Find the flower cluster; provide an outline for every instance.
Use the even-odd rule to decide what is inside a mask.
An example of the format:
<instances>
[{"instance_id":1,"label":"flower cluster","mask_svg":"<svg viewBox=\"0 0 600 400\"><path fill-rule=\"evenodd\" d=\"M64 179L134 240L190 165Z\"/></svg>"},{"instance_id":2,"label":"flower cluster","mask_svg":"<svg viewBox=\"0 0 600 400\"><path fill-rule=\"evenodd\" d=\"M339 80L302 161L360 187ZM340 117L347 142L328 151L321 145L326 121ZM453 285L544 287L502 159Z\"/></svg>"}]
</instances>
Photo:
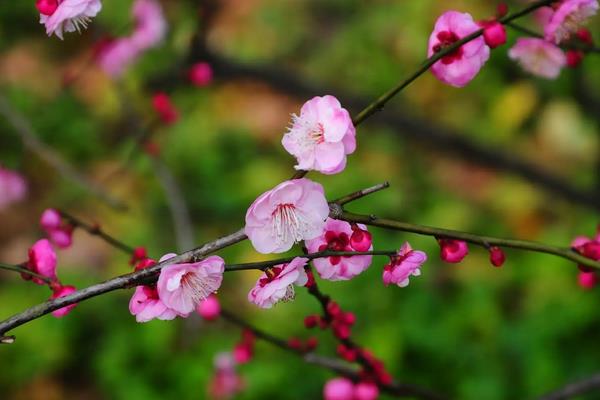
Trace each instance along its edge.
<instances>
[{"instance_id":1,"label":"flower cluster","mask_svg":"<svg viewBox=\"0 0 600 400\"><path fill-rule=\"evenodd\" d=\"M47 235L50 240L57 246L64 249L70 247L72 243L72 236L74 228L71 224L63 220L59 212L55 209L49 208L43 212L40 218L40 225Z\"/></svg>"}]
</instances>

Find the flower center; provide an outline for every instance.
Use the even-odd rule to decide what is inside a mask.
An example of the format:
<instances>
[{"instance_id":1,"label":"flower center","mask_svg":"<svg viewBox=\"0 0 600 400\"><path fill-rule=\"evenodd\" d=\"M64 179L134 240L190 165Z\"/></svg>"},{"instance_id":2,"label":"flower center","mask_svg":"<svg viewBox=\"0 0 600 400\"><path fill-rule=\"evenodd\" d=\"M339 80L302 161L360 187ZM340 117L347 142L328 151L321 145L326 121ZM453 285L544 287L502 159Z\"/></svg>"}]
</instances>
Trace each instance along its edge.
<instances>
[{"instance_id":1,"label":"flower center","mask_svg":"<svg viewBox=\"0 0 600 400\"><path fill-rule=\"evenodd\" d=\"M350 240L347 234L343 232L339 233L339 234L333 231L327 231L325 234L325 239L327 243L322 244L319 248L319 251L324 251L328 250L335 251L354 251L350 244ZM341 260L342 256L331 256L330 255L329 260L332 265L337 265ZM343 256L344 257L350 257L348 256Z\"/></svg>"},{"instance_id":2,"label":"flower center","mask_svg":"<svg viewBox=\"0 0 600 400\"><path fill-rule=\"evenodd\" d=\"M293 113L292 118L293 121L292 126L289 130L289 134L293 137L298 145L304 150L311 150L316 145L324 142L324 128L322 123L310 121L305 118L300 117Z\"/></svg>"},{"instance_id":3,"label":"flower center","mask_svg":"<svg viewBox=\"0 0 600 400\"><path fill-rule=\"evenodd\" d=\"M214 288L218 286L218 282L215 281L215 278L210 277L201 278L199 275L192 272L186 272L181 278L180 283L185 295L186 296L191 298L194 304L196 304L208 297L212 293L214 292Z\"/></svg>"},{"instance_id":4,"label":"flower center","mask_svg":"<svg viewBox=\"0 0 600 400\"><path fill-rule=\"evenodd\" d=\"M285 203L287 204L279 204L272 213L272 234L275 238L276 242L280 245L285 243L289 243L290 240L296 242L301 240L309 227L304 218L302 218L302 212L296 208L293 204Z\"/></svg>"},{"instance_id":5,"label":"flower center","mask_svg":"<svg viewBox=\"0 0 600 400\"><path fill-rule=\"evenodd\" d=\"M267 268L265 271L266 276L260 279L259 282L260 286L263 287L277 278L280 274L283 269L283 267L275 267L271 268Z\"/></svg>"},{"instance_id":6,"label":"flower center","mask_svg":"<svg viewBox=\"0 0 600 400\"><path fill-rule=\"evenodd\" d=\"M460 38L454 32L448 31L442 31L437 34L438 44L433 46L433 50L436 54L441 51L445 48L457 42ZM462 45L450 53L444 56L441 60L443 64L450 64L461 59L463 54Z\"/></svg>"}]
</instances>

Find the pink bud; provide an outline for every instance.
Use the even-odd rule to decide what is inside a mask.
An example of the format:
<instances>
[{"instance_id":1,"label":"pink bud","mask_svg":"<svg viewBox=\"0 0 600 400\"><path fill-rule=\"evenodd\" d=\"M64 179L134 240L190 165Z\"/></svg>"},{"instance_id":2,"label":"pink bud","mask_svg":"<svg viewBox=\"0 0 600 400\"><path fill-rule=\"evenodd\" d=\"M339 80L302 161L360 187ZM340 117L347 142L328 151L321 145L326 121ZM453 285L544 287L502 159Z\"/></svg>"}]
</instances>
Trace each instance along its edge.
<instances>
[{"instance_id":1,"label":"pink bud","mask_svg":"<svg viewBox=\"0 0 600 400\"><path fill-rule=\"evenodd\" d=\"M189 71L189 78L193 85L199 87L203 87L207 85L212 82L213 76L213 72L212 68L209 63L205 62L198 62L191 67Z\"/></svg>"},{"instance_id":2,"label":"pink bud","mask_svg":"<svg viewBox=\"0 0 600 400\"><path fill-rule=\"evenodd\" d=\"M155 110L159 115L162 122L166 124L172 124L176 122L179 118L179 114L176 108L172 103L170 97L166 94L161 92L157 93L153 96L153 106Z\"/></svg>"},{"instance_id":3,"label":"pink bud","mask_svg":"<svg viewBox=\"0 0 600 400\"><path fill-rule=\"evenodd\" d=\"M589 30L585 28L582 28L577 31L576 35L578 39L587 44L592 45L593 45L593 39Z\"/></svg>"},{"instance_id":4,"label":"pink bud","mask_svg":"<svg viewBox=\"0 0 600 400\"><path fill-rule=\"evenodd\" d=\"M307 351L311 351L317 348L318 344L319 343L317 338L315 337L310 337L306 342L306 349Z\"/></svg>"},{"instance_id":5,"label":"pink bud","mask_svg":"<svg viewBox=\"0 0 600 400\"><path fill-rule=\"evenodd\" d=\"M352 324L353 326L356 320L356 319L355 315L351 312L347 312L343 314L343 319L344 323L351 326Z\"/></svg>"},{"instance_id":6,"label":"pink bud","mask_svg":"<svg viewBox=\"0 0 600 400\"><path fill-rule=\"evenodd\" d=\"M48 16L53 15L56 10L58 7L58 1L56 0L36 0L36 7L40 13L40 14Z\"/></svg>"},{"instance_id":7,"label":"pink bud","mask_svg":"<svg viewBox=\"0 0 600 400\"><path fill-rule=\"evenodd\" d=\"M586 243L579 247L579 252L584 256L593 260L600 261L600 242L592 241L590 241Z\"/></svg>"},{"instance_id":8,"label":"pink bud","mask_svg":"<svg viewBox=\"0 0 600 400\"><path fill-rule=\"evenodd\" d=\"M497 21L488 22L483 25L484 31L483 35L485 42L489 47L493 49L497 47L506 43L506 32L505 28L502 24Z\"/></svg>"},{"instance_id":9,"label":"pink bud","mask_svg":"<svg viewBox=\"0 0 600 400\"><path fill-rule=\"evenodd\" d=\"M371 247L372 243L372 237L371 233L356 226L352 226L353 232L350 239L350 243L353 249L360 252L364 252L368 251Z\"/></svg>"},{"instance_id":10,"label":"pink bud","mask_svg":"<svg viewBox=\"0 0 600 400\"><path fill-rule=\"evenodd\" d=\"M468 247L466 242L458 240L450 239L439 239L438 241L441 250L440 255L441 259L446 262L451 263L457 263L461 262L468 253Z\"/></svg>"},{"instance_id":11,"label":"pink bud","mask_svg":"<svg viewBox=\"0 0 600 400\"><path fill-rule=\"evenodd\" d=\"M204 319L208 321L212 321L218 318L220 314L221 309L219 301L215 295L210 295L209 297L199 303L197 307L197 313Z\"/></svg>"},{"instance_id":12,"label":"pink bud","mask_svg":"<svg viewBox=\"0 0 600 400\"><path fill-rule=\"evenodd\" d=\"M339 323L338 321L334 321L332 325L333 332L336 337L343 340L347 339L350 337L351 331L349 326L345 324Z\"/></svg>"},{"instance_id":13,"label":"pink bud","mask_svg":"<svg viewBox=\"0 0 600 400\"><path fill-rule=\"evenodd\" d=\"M140 261L145 260L147 257L147 252L145 248L146 247L136 247L132 253L132 256L129 262L129 265L134 265Z\"/></svg>"},{"instance_id":14,"label":"pink bud","mask_svg":"<svg viewBox=\"0 0 600 400\"><path fill-rule=\"evenodd\" d=\"M253 354L252 349L250 345L246 343L240 343L235 346L233 351L233 355L235 360L238 364L243 364L249 362L251 359Z\"/></svg>"},{"instance_id":15,"label":"pink bud","mask_svg":"<svg viewBox=\"0 0 600 400\"><path fill-rule=\"evenodd\" d=\"M308 329L314 328L318 323L319 319L319 316L315 315L310 315L306 317L305 316L304 323L305 327Z\"/></svg>"},{"instance_id":16,"label":"pink bud","mask_svg":"<svg viewBox=\"0 0 600 400\"><path fill-rule=\"evenodd\" d=\"M371 382L360 382L355 386L354 391L354 400L376 400L379 395L379 391L378 386Z\"/></svg>"},{"instance_id":17,"label":"pink bud","mask_svg":"<svg viewBox=\"0 0 600 400\"><path fill-rule=\"evenodd\" d=\"M329 381L325 384L323 392L323 396L325 400L349 400L353 398L354 390L354 385L348 378L336 378Z\"/></svg>"},{"instance_id":18,"label":"pink bud","mask_svg":"<svg viewBox=\"0 0 600 400\"><path fill-rule=\"evenodd\" d=\"M50 230L59 228L61 223L61 217L58 211L52 208L50 208L45 210L42 214L40 219L40 223L41 227L45 230Z\"/></svg>"},{"instance_id":19,"label":"pink bud","mask_svg":"<svg viewBox=\"0 0 600 400\"><path fill-rule=\"evenodd\" d=\"M47 239L40 239L28 250L28 256L27 269L31 270L31 271L44 276L51 280L57 280L56 271L57 257L50 243ZM47 284L44 280L30 275L22 274L22 277L27 280L31 279L35 283L41 285Z\"/></svg>"},{"instance_id":20,"label":"pink bud","mask_svg":"<svg viewBox=\"0 0 600 400\"><path fill-rule=\"evenodd\" d=\"M501 267L504 263L506 258L504 252L498 247L494 246L489 249L490 255L490 261L493 265L497 267Z\"/></svg>"},{"instance_id":21,"label":"pink bud","mask_svg":"<svg viewBox=\"0 0 600 400\"><path fill-rule=\"evenodd\" d=\"M585 290L591 290L595 286L597 282L597 278L595 272L580 272L578 276L578 283L581 288Z\"/></svg>"},{"instance_id":22,"label":"pink bud","mask_svg":"<svg viewBox=\"0 0 600 400\"><path fill-rule=\"evenodd\" d=\"M60 248L64 249L70 247L72 243L72 227L62 228L48 231L48 235L50 239L54 244Z\"/></svg>"},{"instance_id":23,"label":"pink bud","mask_svg":"<svg viewBox=\"0 0 600 400\"><path fill-rule=\"evenodd\" d=\"M54 299L67 296L75 292L76 288L73 286L59 286L54 289L52 296L51 295L50 299ZM64 307L54 311L52 313L53 316L59 318L64 316L68 314L77 304L76 303Z\"/></svg>"},{"instance_id":24,"label":"pink bud","mask_svg":"<svg viewBox=\"0 0 600 400\"><path fill-rule=\"evenodd\" d=\"M584 53L582 51L578 50L567 50L566 53L566 58L567 66L571 68L575 68L576 67L580 64L584 57Z\"/></svg>"},{"instance_id":25,"label":"pink bud","mask_svg":"<svg viewBox=\"0 0 600 400\"><path fill-rule=\"evenodd\" d=\"M302 347L302 343L300 339L296 337L292 337L287 340L288 347L289 347L296 350L300 350Z\"/></svg>"},{"instance_id":26,"label":"pink bud","mask_svg":"<svg viewBox=\"0 0 600 400\"><path fill-rule=\"evenodd\" d=\"M499 3L497 7L496 16L497 18L501 18L505 16L508 12L508 6L506 3L502 2L500 3Z\"/></svg>"}]
</instances>

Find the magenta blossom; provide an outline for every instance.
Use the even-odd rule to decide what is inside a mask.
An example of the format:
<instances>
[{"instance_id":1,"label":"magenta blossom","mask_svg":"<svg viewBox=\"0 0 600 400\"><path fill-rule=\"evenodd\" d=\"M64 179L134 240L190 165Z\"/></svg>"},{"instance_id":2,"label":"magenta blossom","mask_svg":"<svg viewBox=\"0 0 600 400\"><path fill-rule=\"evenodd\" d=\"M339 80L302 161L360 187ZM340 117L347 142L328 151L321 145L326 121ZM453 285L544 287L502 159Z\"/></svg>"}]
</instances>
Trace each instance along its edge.
<instances>
[{"instance_id":1,"label":"magenta blossom","mask_svg":"<svg viewBox=\"0 0 600 400\"><path fill-rule=\"evenodd\" d=\"M147 322L153 319L166 320L171 320L178 316L177 312L167 307L159 298L157 289L155 287L147 286L137 286L133 295L129 303L129 312L136 317L136 321L140 323Z\"/></svg>"},{"instance_id":2,"label":"magenta blossom","mask_svg":"<svg viewBox=\"0 0 600 400\"><path fill-rule=\"evenodd\" d=\"M431 68L432 73L441 81L456 87L462 87L469 83L477 74L489 57L490 50L483 37L478 37L463 45L434 64ZM474 22L470 14L453 11L447 11L438 18L433 31L429 39L428 52L428 57L432 57L436 53L451 45L481 28Z\"/></svg>"},{"instance_id":3,"label":"magenta blossom","mask_svg":"<svg viewBox=\"0 0 600 400\"><path fill-rule=\"evenodd\" d=\"M450 263L459 263L465 258L468 253L468 246L466 242L460 240L450 239L439 239L438 242L440 246L440 258L444 261Z\"/></svg>"},{"instance_id":4,"label":"magenta blossom","mask_svg":"<svg viewBox=\"0 0 600 400\"><path fill-rule=\"evenodd\" d=\"M40 23L44 24L46 28L46 32L50 37L53 33L62 40L63 38L63 31L70 32L79 31L86 28L92 17L95 17L101 9L102 5L100 0L58 0L57 6L54 10L51 15L40 14ZM50 12L51 10L45 8L44 12Z\"/></svg>"},{"instance_id":5,"label":"magenta blossom","mask_svg":"<svg viewBox=\"0 0 600 400\"><path fill-rule=\"evenodd\" d=\"M306 246L309 253L313 253L330 250L331 251L369 251L373 249L370 236L366 230L366 226L361 224L354 230L349 222L328 218L320 236L314 239L306 241ZM372 255L364 255L362 256L333 256L325 258L318 258L313 260L313 264L322 278L333 281L344 280L348 280L356 276L365 270L370 266L372 259ZM360 240L351 241L352 236L361 236ZM354 235L355 230L360 232ZM363 230L367 234L362 234Z\"/></svg>"},{"instance_id":6,"label":"magenta blossom","mask_svg":"<svg viewBox=\"0 0 600 400\"><path fill-rule=\"evenodd\" d=\"M408 242L405 242L402 246L397 255L392 258L389 264L385 265L383 273L383 283L387 286L391 283L401 287L406 287L409 283L410 276L420 276L421 272L420 269L421 267L427 259L426 253L417 250L413 250Z\"/></svg>"},{"instance_id":7,"label":"magenta blossom","mask_svg":"<svg viewBox=\"0 0 600 400\"><path fill-rule=\"evenodd\" d=\"M293 114L292 125L282 139L282 143L285 149L296 158L298 163L294 168L305 170L316 170L325 174L333 174L341 172L346 166L346 155L353 153L356 148L355 129L350 115L346 109L342 108L340 102L333 96L327 95L322 97L317 96L308 101L302 106L300 116Z\"/></svg>"},{"instance_id":8,"label":"magenta blossom","mask_svg":"<svg viewBox=\"0 0 600 400\"><path fill-rule=\"evenodd\" d=\"M193 64L188 73L188 76L193 85L198 87L202 87L206 86L212 82L213 76L213 70L210 64L206 62L200 62Z\"/></svg>"},{"instance_id":9,"label":"magenta blossom","mask_svg":"<svg viewBox=\"0 0 600 400\"><path fill-rule=\"evenodd\" d=\"M255 286L251 290L248 295L248 300L262 308L269 308L281 301L290 301L294 299L295 293L293 285L304 286L308 280L304 267L308 261L308 258L297 257L287 264L283 264L267 269L257 281Z\"/></svg>"},{"instance_id":10,"label":"magenta blossom","mask_svg":"<svg viewBox=\"0 0 600 400\"><path fill-rule=\"evenodd\" d=\"M57 259L56 255L50 243L47 239L40 239L29 249L28 256L29 256L26 268L33 272L46 277L52 281L57 279L56 271ZM22 274L23 278L30 279L35 283L41 285L48 284L45 281L37 277L25 274Z\"/></svg>"},{"instance_id":11,"label":"magenta blossom","mask_svg":"<svg viewBox=\"0 0 600 400\"><path fill-rule=\"evenodd\" d=\"M48 208L42 214L40 220L40 225L47 234L50 240L57 246L61 248L68 248L72 243L72 238L73 226L67 223L63 223L60 213L56 209Z\"/></svg>"},{"instance_id":12,"label":"magenta blossom","mask_svg":"<svg viewBox=\"0 0 600 400\"><path fill-rule=\"evenodd\" d=\"M215 358L214 363L215 373L210 382L208 389L208 393L211 399L230 399L241 391L244 386L244 382L238 374L236 370L236 362L231 353L219 353Z\"/></svg>"},{"instance_id":13,"label":"magenta blossom","mask_svg":"<svg viewBox=\"0 0 600 400\"><path fill-rule=\"evenodd\" d=\"M544 29L544 35L546 40L553 42L557 44L569 38L573 34L578 31L581 26L591 17L597 13L599 7L598 0L563 0L551 16Z\"/></svg>"},{"instance_id":14,"label":"magenta blossom","mask_svg":"<svg viewBox=\"0 0 600 400\"><path fill-rule=\"evenodd\" d=\"M22 200L25 196L27 192L27 186L23 177L19 174L13 171L4 168L0 166L0 210L1 210L12 204Z\"/></svg>"},{"instance_id":15,"label":"magenta blossom","mask_svg":"<svg viewBox=\"0 0 600 400\"><path fill-rule=\"evenodd\" d=\"M354 400L376 400L379 396L379 389L375 383L369 382L360 382L354 386Z\"/></svg>"},{"instance_id":16,"label":"magenta blossom","mask_svg":"<svg viewBox=\"0 0 600 400\"><path fill-rule=\"evenodd\" d=\"M50 299L54 299L67 296L73 293L77 290L74 286L65 286L59 285L53 289L53 293ZM52 312L52 316L59 318L63 317L69 313L74 307L78 304L76 303L61 308Z\"/></svg>"},{"instance_id":17,"label":"magenta blossom","mask_svg":"<svg viewBox=\"0 0 600 400\"><path fill-rule=\"evenodd\" d=\"M557 78L561 70L566 64L567 60L563 51L557 46L542 39L536 38L519 38L513 47L510 48L508 54L511 59L518 61L522 68L531 73L537 76L548 79L553 79Z\"/></svg>"},{"instance_id":18,"label":"magenta blossom","mask_svg":"<svg viewBox=\"0 0 600 400\"><path fill-rule=\"evenodd\" d=\"M210 296L203 300L199 303L196 310L199 315L204 319L208 321L213 321L219 317L221 311L221 307L219 301L215 295L211 294Z\"/></svg>"},{"instance_id":19,"label":"magenta blossom","mask_svg":"<svg viewBox=\"0 0 600 400\"><path fill-rule=\"evenodd\" d=\"M597 273L592 271L588 272L580 271L578 275L578 284L581 288L585 290L589 290L593 289L596 285L598 281L596 274Z\"/></svg>"},{"instance_id":20,"label":"magenta blossom","mask_svg":"<svg viewBox=\"0 0 600 400\"><path fill-rule=\"evenodd\" d=\"M246 221L245 232L255 249L261 253L280 253L289 250L297 241L314 239L321 234L327 217L329 213L329 207L324 195L323 187L319 184L304 178L283 182L271 190L264 193L257 198L249 208L246 214Z\"/></svg>"},{"instance_id":21,"label":"magenta blossom","mask_svg":"<svg viewBox=\"0 0 600 400\"><path fill-rule=\"evenodd\" d=\"M161 301L168 307L172 309L181 315L186 316L190 313L195 310L199 303L206 298L220 287L222 282L224 270L224 261L221 257L215 256L210 256L198 262L168 265L162 268L157 284L158 294ZM160 259L161 262L175 256L175 254L167 254Z\"/></svg>"}]
</instances>

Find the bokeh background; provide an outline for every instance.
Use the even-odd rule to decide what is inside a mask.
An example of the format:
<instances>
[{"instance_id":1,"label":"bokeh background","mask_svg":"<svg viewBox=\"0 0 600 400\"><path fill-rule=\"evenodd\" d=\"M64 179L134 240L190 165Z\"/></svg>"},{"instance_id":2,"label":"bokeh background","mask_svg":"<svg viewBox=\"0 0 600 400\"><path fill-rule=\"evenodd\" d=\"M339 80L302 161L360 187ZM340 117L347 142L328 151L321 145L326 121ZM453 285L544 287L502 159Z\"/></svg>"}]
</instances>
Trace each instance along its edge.
<instances>
[{"instance_id":1,"label":"bokeh background","mask_svg":"<svg viewBox=\"0 0 600 400\"><path fill-rule=\"evenodd\" d=\"M413 71L424 58L427 40L437 15L448 9L466 10L479 19L494 14L495 1L281 0L162 1L170 29L164 44L146 54L118 81L111 80L93 63L92 46L105 35L121 35L131 31L130 0L104 0L104 9L83 34L68 34L64 41L45 37L32 0L0 3L0 90L14 110L27 118L37 136L86 177L126 204L128 210L116 210L65 178L26 146L9 121L0 116L0 163L25 175L30 186L26 201L0 211L0 261L16 263L25 260L28 246L43 235L37 224L42 209L56 206L95 223L132 246L145 245L155 257L185 245L185 238L177 237L164 184L150 158L135 145L135 138L148 131L160 149L160 159L176 181L189 208L195 246L242 227L246 209L257 195L290 177L294 161L279 145L291 115L312 95L336 94L352 114ZM358 149L342 175L310 177L323 183L330 199L388 179L392 188L352 204L349 209L435 226L565 245L577 234L593 235L599 221L600 189L600 57L589 56L577 70L564 70L558 80L547 81L528 76L508 59L506 46L493 51L491 59L471 85L458 91L424 75L358 130ZM491 268L486 251L476 248L459 266L441 263L434 239L372 229L377 249L397 248L406 240L431 256L420 276L405 289L382 286L381 271L385 258L376 258L370 269L350 282L321 282L321 289L358 316L354 338L377 355L399 381L422 385L459 399L528 399L600 370L599 290L583 291L577 285L577 269L563 259L509 250L504 269ZM213 370L213 357L239 341L240 329L221 321L206 324L196 315L187 320L138 324L127 310L131 291L119 291L84 302L63 320L45 316L15 330L17 343L0 348L0 397L10 399L203 399ZM323 384L334 375L259 341L254 360L240 369L247 386L239 398L319 399ZM319 304L300 289L295 302L264 311L245 300L257 272L229 273L219 294L222 304L279 337L312 335L303 328L302 317L319 311ZM59 252L59 274L64 282L83 287L129 271L128 257L81 231L76 231L72 249ZM17 274L0 272L0 319L47 299L49 291L21 280ZM169 93L182 116L172 127L157 123L150 100L157 90ZM215 80L205 88L192 87L185 78L185 66L192 59L209 61L215 68ZM263 260L246 241L219 253L230 263ZM318 333L322 354L335 356L335 344L328 332ZM590 27L600 41L597 17ZM547 174L567 187L543 181ZM518 37L510 31L509 45ZM513 10L523 3L509 2Z\"/></svg>"}]
</instances>

